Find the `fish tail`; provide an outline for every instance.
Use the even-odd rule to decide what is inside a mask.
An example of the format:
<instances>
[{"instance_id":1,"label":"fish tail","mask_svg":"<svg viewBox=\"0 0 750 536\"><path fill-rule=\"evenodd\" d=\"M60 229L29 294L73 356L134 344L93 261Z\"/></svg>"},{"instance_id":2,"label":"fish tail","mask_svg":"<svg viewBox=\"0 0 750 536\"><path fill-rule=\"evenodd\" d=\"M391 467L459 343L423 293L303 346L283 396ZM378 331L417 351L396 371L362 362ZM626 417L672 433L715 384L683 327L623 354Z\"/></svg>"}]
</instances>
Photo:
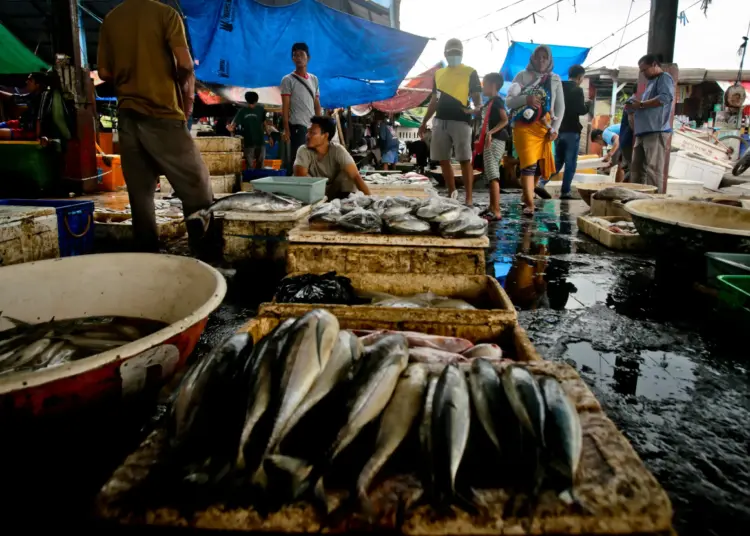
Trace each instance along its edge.
<instances>
[{"instance_id":1,"label":"fish tail","mask_svg":"<svg viewBox=\"0 0 750 536\"><path fill-rule=\"evenodd\" d=\"M314 467L306 461L301 459L288 456L278 455L273 455L266 458L263 463L270 464L268 468L279 472L278 475L273 476L272 480L276 482L278 476L283 475L288 483L288 488L293 499L296 499L306 491L308 487L308 479Z\"/></svg>"},{"instance_id":2,"label":"fish tail","mask_svg":"<svg viewBox=\"0 0 750 536\"><path fill-rule=\"evenodd\" d=\"M561 492L558 496L562 502L564 502L566 505L575 507L580 513L585 514L592 514L591 510L582 502L579 496L578 497L573 488L572 487L568 489Z\"/></svg>"},{"instance_id":3,"label":"fish tail","mask_svg":"<svg viewBox=\"0 0 750 536\"><path fill-rule=\"evenodd\" d=\"M359 509L362 515L362 516L366 518L368 522L372 523L375 518L375 513L373 504L365 490L360 489L358 492Z\"/></svg>"},{"instance_id":4,"label":"fish tail","mask_svg":"<svg viewBox=\"0 0 750 536\"><path fill-rule=\"evenodd\" d=\"M317 481L315 485L313 490L313 494L315 502L320 509L327 515L328 515L330 511L326 492L323 477L321 476Z\"/></svg>"},{"instance_id":5,"label":"fish tail","mask_svg":"<svg viewBox=\"0 0 750 536\"><path fill-rule=\"evenodd\" d=\"M268 478L262 462L254 474L251 481L253 485L262 488L260 489L265 489L268 485Z\"/></svg>"},{"instance_id":6,"label":"fish tail","mask_svg":"<svg viewBox=\"0 0 750 536\"><path fill-rule=\"evenodd\" d=\"M456 505L466 512L472 515L479 515L479 509L475 501L467 497L460 493L456 493L454 496L454 501Z\"/></svg>"},{"instance_id":7,"label":"fish tail","mask_svg":"<svg viewBox=\"0 0 750 536\"><path fill-rule=\"evenodd\" d=\"M203 209L198 211L191 214L185 218L186 222L189 221L198 220L202 222L204 234L208 229L211 222L211 213L208 209Z\"/></svg>"}]
</instances>

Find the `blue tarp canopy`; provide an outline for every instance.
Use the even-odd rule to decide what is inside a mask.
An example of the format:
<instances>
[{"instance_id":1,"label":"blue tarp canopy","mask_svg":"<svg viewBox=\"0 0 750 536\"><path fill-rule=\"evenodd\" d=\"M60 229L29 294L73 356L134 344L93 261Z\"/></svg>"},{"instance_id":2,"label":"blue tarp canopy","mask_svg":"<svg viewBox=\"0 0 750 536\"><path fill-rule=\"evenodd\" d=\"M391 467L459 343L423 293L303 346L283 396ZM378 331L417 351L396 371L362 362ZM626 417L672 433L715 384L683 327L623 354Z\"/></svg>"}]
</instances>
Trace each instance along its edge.
<instances>
[{"instance_id":1,"label":"blue tarp canopy","mask_svg":"<svg viewBox=\"0 0 750 536\"><path fill-rule=\"evenodd\" d=\"M506 81L500 93L506 95L511 82L518 73L526 69L532 54L539 44L512 41L511 45L507 52L505 59L500 71ZM583 64L591 48L586 48L555 45L548 45L552 53L554 65L553 72L559 75L562 80L568 80L568 70L571 66Z\"/></svg>"},{"instance_id":2,"label":"blue tarp canopy","mask_svg":"<svg viewBox=\"0 0 750 536\"><path fill-rule=\"evenodd\" d=\"M287 6L265 6L253 0L181 0L180 5L186 17L193 53L197 61L196 77L204 82L245 87L278 86L283 77L294 69L291 57L291 46L298 41L308 43L311 57L308 69L320 79L321 104L326 108L341 107L387 99L395 95L399 85L417 60L427 43L427 39L345 14L312 0L302 0Z\"/></svg>"}]
</instances>

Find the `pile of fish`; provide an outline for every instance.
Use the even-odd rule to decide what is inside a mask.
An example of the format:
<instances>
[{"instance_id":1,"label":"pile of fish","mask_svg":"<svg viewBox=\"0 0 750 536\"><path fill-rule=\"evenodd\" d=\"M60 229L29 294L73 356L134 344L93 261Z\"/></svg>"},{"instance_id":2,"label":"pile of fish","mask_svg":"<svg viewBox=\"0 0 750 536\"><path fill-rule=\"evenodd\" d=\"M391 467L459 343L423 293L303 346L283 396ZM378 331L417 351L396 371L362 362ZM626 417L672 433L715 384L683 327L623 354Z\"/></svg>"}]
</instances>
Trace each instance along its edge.
<instances>
[{"instance_id":1,"label":"pile of fish","mask_svg":"<svg viewBox=\"0 0 750 536\"><path fill-rule=\"evenodd\" d=\"M188 215L187 220L199 220L203 222L204 229L208 229L215 212L250 212L281 213L294 211L299 209L303 206L302 202L294 198L272 193L257 191L241 192L220 198L207 208Z\"/></svg>"},{"instance_id":2,"label":"pile of fish","mask_svg":"<svg viewBox=\"0 0 750 536\"><path fill-rule=\"evenodd\" d=\"M124 209L114 209L106 207L96 207L94 213L94 218L97 223L106 223L113 224L132 225L131 212L130 204L127 204ZM183 213L181 209L181 205L175 205L169 201L156 199L154 201L156 218L157 224L163 224L170 223L183 218Z\"/></svg>"},{"instance_id":3,"label":"pile of fish","mask_svg":"<svg viewBox=\"0 0 750 536\"><path fill-rule=\"evenodd\" d=\"M453 309L474 310L476 308L464 300L446 297L437 295L431 292L416 294L412 296L395 296L384 293L373 293L372 304L382 307L403 308L424 308L428 307L435 308Z\"/></svg>"},{"instance_id":4,"label":"pile of fish","mask_svg":"<svg viewBox=\"0 0 750 536\"><path fill-rule=\"evenodd\" d=\"M608 187L597 191L592 196L593 199L611 201L620 201L624 204L630 201L640 199L650 199L654 196L635 190L628 189L620 187Z\"/></svg>"},{"instance_id":5,"label":"pile of fish","mask_svg":"<svg viewBox=\"0 0 750 536\"><path fill-rule=\"evenodd\" d=\"M638 233L633 222L622 220L613 222L599 217L591 217L590 220L594 223L606 229L615 234L638 235Z\"/></svg>"},{"instance_id":6,"label":"pile of fish","mask_svg":"<svg viewBox=\"0 0 750 536\"><path fill-rule=\"evenodd\" d=\"M144 337L166 326L163 322L123 317L87 317L64 320L55 320L34 324L28 323L3 315L0 320L5 320L15 326L0 332L0 375L16 372L28 372L57 366L115 348Z\"/></svg>"},{"instance_id":7,"label":"pile of fish","mask_svg":"<svg viewBox=\"0 0 750 536\"><path fill-rule=\"evenodd\" d=\"M336 200L322 205L312 212L309 218L310 223L321 223L336 225L345 230L353 232L402 234L413 235L436 234L444 237L457 238L466 238L486 236L488 225L486 220L478 216L475 210L465 206L456 200L434 195L425 200L401 196L374 198L355 193L343 200Z\"/></svg>"},{"instance_id":8,"label":"pile of fish","mask_svg":"<svg viewBox=\"0 0 750 536\"><path fill-rule=\"evenodd\" d=\"M374 185L402 185L425 184L431 184L431 180L427 176L412 172L404 174L392 173L382 174L378 173L366 174L363 178L366 183Z\"/></svg>"},{"instance_id":9,"label":"pile of fish","mask_svg":"<svg viewBox=\"0 0 750 536\"><path fill-rule=\"evenodd\" d=\"M359 303L357 296L349 278L337 275L335 271L320 275L316 274L306 274L284 278L279 284L275 297L276 301L283 303L332 304L341 304L348 305Z\"/></svg>"},{"instance_id":10,"label":"pile of fish","mask_svg":"<svg viewBox=\"0 0 750 536\"><path fill-rule=\"evenodd\" d=\"M328 488L353 490L339 507L363 512L373 518L369 489L388 462L402 455L403 474L417 471L423 492L422 500L447 513L453 505L470 510L479 508L467 495L472 486L500 487L537 497L545 476L557 470L569 498L581 453L581 429L577 412L554 378L537 379L523 366L499 362L500 350L493 345L474 345L466 340L407 332L372 332L360 338L353 332L340 330L337 319L325 310L315 310L298 319L288 319L254 346L248 334L236 334L191 367L174 395L168 417L169 449L164 464L172 469L152 473L155 483L187 486L193 499L203 490L216 502L218 493L235 502L246 499L264 512L307 497L324 513L330 513ZM513 468L496 482L488 482L488 470L509 463ZM460 363L442 358L439 352L462 356Z\"/></svg>"}]
</instances>

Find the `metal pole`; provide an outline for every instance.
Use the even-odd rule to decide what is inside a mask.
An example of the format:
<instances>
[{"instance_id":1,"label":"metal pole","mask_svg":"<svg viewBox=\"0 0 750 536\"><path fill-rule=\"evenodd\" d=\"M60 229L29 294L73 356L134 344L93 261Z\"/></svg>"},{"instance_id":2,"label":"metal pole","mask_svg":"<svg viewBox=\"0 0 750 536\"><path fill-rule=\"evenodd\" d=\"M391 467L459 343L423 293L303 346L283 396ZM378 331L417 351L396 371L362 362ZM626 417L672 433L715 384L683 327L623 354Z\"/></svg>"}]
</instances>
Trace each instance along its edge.
<instances>
[{"instance_id":1,"label":"metal pole","mask_svg":"<svg viewBox=\"0 0 750 536\"><path fill-rule=\"evenodd\" d=\"M610 125L611 127L614 123L618 90L618 82L616 78L612 82L611 108L610 111Z\"/></svg>"},{"instance_id":2,"label":"metal pole","mask_svg":"<svg viewBox=\"0 0 750 536\"><path fill-rule=\"evenodd\" d=\"M650 21L648 36L648 53L661 55L662 63L672 63L674 56L674 49L678 9L679 0L651 0Z\"/></svg>"}]
</instances>

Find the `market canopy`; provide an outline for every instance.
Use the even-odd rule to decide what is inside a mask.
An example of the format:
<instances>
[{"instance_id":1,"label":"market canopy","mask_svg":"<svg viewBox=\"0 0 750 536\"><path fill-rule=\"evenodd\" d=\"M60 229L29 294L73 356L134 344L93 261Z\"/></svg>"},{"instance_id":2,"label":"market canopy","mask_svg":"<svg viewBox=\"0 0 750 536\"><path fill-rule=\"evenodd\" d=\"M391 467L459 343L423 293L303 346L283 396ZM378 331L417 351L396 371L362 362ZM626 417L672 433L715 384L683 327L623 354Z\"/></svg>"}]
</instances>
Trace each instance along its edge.
<instances>
[{"instance_id":1,"label":"market canopy","mask_svg":"<svg viewBox=\"0 0 750 536\"><path fill-rule=\"evenodd\" d=\"M506 81L501 93L506 94L510 84L516 75L527 67L534 51L540 44L513 41L507 52L505 59L500 71ZM568 80L568 69L574 65L582 65L587 57L590 48L555 45L548 45L551 51L554 65L553 72L563 80Z\"/></svg>"},{"instance_id":2,"label":"market canopy","mask_svg":"<svg viewBox=\"0 0 750 536\"><path fill-rule=\"evenodd\" d=\"M373 108L386 113L399 113L419 106L426 100L430 98L435 74L438 69L442 68L443 64L441 62L430 69L409 80L404 86L398 89L396 95L389 99L371 103Z\"/></svg>"},{"instance_id":3,"label":"market canopy","mask_svg":"<svg viewBox=\"0 0 750 536\"><path fill-rule=\"evenodd\" d=\"M427 39L345 14L312 0L301 0L288 6L265 6L253 0L181 0L180 4L186 19L196 66L196 77L203 82L244 87L266 87L280 85L281 78L292 71L291 48L295 42L308 43L311 57L309 68L320 80L321 103L326 108L341 107L386 99L396 94L399 85L417 60L427 43Z\"/></svg>"},{"instance_id":4,"label":"market canopy","mask_svg":"<svg viewBox=\"0 0 750 536\"><path fill-rule=\"evenodd\" d=\"M30 51L8 30L0 23L0 49L2 52L0 55L0 74L22 74L41 71L42 70L48 70L49 66Z\"/></svg>"}]
</instances>

